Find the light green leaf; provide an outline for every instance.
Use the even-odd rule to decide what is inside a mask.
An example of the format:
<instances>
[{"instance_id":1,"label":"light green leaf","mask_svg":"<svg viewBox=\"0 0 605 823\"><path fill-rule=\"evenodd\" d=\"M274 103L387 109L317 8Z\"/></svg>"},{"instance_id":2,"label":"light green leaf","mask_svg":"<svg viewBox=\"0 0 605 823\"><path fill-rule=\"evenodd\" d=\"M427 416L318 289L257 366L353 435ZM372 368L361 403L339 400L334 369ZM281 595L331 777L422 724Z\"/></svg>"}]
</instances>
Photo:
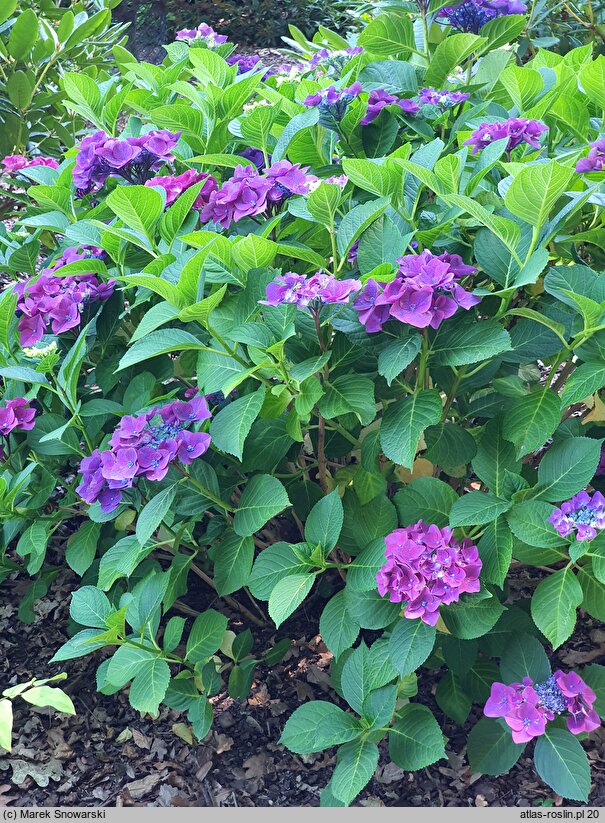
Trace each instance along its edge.
<instances>
[{"instance_id":1,"label":"light green leaf","mask_svg":"<svg viewBox=\"0 0 605 823\"><path fill-rule=\"evenodd\" d=\"M381 446L386 457L397 464L407 468L412 468L421 435L426 428L439 422L441 416L442 406L441 398L437 390L422 391L389 405L384 413L380 433Z\"/></svg>"}]
</instances>

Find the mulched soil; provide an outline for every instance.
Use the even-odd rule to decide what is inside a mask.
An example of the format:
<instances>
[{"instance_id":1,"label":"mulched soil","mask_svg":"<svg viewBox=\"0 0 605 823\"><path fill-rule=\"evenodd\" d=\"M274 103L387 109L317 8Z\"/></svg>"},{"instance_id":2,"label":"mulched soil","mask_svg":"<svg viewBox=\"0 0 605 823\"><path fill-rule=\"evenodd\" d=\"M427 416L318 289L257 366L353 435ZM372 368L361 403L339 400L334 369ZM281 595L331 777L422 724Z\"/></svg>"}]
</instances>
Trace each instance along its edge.
<instances>
[{"instance_id":1,"label":"mulched soil","mask_svg":"<svg viewBox=\"0 0 605 823\"><path fill-rule=\"evenodd\" d=\"M318 806L320 789L328 782L334 763L334 750L304 757L290 754L276 743L288 715L304 701L315 699L339 700L329 686L330 654L314 632L322 602L317 599L284 624L288 636L298 639L282 663L271 669L259 667L250 697L239 703L220 693L215 700L216 723L206 738L199 744L188 742L184 717L163 708L157 721L131 710L125 693L107 697L94 691L94 674L100 658L96 655L50 667L46 662L64 640L70 593L78 584L69 572L61 573L47 596L36 604L36 623L27 626L19 622L15 613L27 582L20 580L5 582L0 610L0 684L6 685L64 670L70 674L65 688L75 702L77 716L66 717L17 702L13 754L0 758L0 806L242 806ZM363 806L530 806L563 802L540 782L527 755L507 775L497 778L471 774L465 756L465 738L480 711L476 706L463 730L445 718L432 699L436 677L423 671L418 699L433 708L448 738L448 759L416 773L405 773L389 761L384 742L377 774L355 804ZM604 662L605 632L601 624L583 617L575 636L557 653L557 661L569 667L590 662ZM605 733L601 729L585 745L592 764L593 786L590 805L605 805ZM188 601L200 610L213 604L207 590L193 588ZM274 629L256 629L256 650L263 651L275 641ZM517 590L534 588L525 571L515 582ZM246 627L239 614L231 612L231 627L237 632Z\"/></svg>"}]
</instances>

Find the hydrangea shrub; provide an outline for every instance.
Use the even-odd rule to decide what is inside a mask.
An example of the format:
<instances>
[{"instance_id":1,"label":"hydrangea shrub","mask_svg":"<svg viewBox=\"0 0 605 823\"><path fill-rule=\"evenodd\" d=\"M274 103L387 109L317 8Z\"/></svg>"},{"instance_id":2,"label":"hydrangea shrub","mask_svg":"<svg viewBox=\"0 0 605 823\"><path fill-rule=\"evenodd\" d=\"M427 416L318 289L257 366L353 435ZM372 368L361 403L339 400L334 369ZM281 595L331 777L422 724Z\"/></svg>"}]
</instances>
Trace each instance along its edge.
<instances>
[{"instance_id":1,"label":"hydrangea shrub","mask_svg":"<svg viewBox=\"0 0 605 823\"><path fill-rule=\"evenodd\" d=\"M331 653L332 699L303 703L287 721L280 742L300 755L338 746L336 766L320 802L334 806L351 804L374 774L381 748L402 770L415 771L445 758L452 725L472 721L466 749L472 771L503 775L527 752L541 779L562 797L586 802L591 784L584 739L599 726L605 706L605 667L595 663L570 671L556 657L585 619L605 620L605 404L605 285L603 251L603 58L584 45L563 56L539 48L522 66L515 58L516 40L527 29L523 3L475 0L434 13L420 3L416 22L407 11L378 14L351 43L326 31L295 62L269 72L260 60L238 61L232 45L205 24L179 33L162 66L145 65L116 49L119 77L104 89L66 76L65 95L96 127L56 164L5 158L2 180L8 192L28 191L15 229L4 234L0 262L12 281L0 295L1 579L21 572L34 578L19 613L26 621L56 576L60 557L81 580L71 598L72 634L51 659L59 663L105 649L96 684L107 695L127 687L132 707L155 716L163 706L182 712L200 740L210 731L217 694L246 698L259 663L273 665L288 653L298 607L312 602L322 639ZM193 576L206 586L211 609L187 596ZM278 631L267 647L253 637L254 627L273 623Z\"/></svg>"}]
</instances>

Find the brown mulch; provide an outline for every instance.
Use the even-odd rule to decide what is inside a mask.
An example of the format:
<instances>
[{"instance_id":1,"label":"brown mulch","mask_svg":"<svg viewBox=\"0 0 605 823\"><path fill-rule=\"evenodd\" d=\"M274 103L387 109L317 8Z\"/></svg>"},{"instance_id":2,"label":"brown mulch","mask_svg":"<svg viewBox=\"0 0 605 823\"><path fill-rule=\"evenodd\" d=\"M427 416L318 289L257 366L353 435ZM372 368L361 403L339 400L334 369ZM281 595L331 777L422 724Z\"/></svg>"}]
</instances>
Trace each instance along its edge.
<instances>
[{"instance_id":1,"label":"brown mulch","mask_svg":"<svg viewBox=\"0 0 605 823\"><path fill-rule=\"evenodd\" d=\"M185 717L164 708L156 721L131 709L125 693L105 697L94 690L94 674L101 657L96 655L51 666L46 662L65 639L69 594L77 584L69 573L61 573L47 596L36 604L36 622L31 626L19 622L15 612L27 582L21 579L4 583L0 619L0 682L3 687L35 676L42 677L64 670L70 675L64 687L76 704L77 715L71 718L16 702L14 753L0 758L0 806L250 806L318 806L320 789L327 783L334 765L334 750L309 756L294 756L276 743L287 717L304 700L337 698L329 685L330 654L314 631L323 601L314 601L286 623L286 635L298 639L284 660L272 669L259 666L249 699L238 703L222 693L214 700L216 719L213 729L200 744L192 741ZM434 710L448 739L448 759L415 773L406 773L389 762L384 742L377 773L355 804L365 806L503 806L560 805L562 801L537 778L527 755L507 775L497 778L471 774L465 756L466 733L481 713L475 706L464 729L445 718L433 700L436 677L423 669L418 698ZM558 661L569 667L589 662L603 662L605 629L587 617L579 621L577 633L557 654ZM601 729L584 744L592 764L593 785L591 805L605 805L605 733ZM261 652L276 642L274 629L256 629L255 653ZM206 590L193 590L188 601L201 611L213 603ZM230 625L237 633L245 627L239 614L232 612ZM517 588L533 588L525 570Z\"/></svg>"}]
</instances>

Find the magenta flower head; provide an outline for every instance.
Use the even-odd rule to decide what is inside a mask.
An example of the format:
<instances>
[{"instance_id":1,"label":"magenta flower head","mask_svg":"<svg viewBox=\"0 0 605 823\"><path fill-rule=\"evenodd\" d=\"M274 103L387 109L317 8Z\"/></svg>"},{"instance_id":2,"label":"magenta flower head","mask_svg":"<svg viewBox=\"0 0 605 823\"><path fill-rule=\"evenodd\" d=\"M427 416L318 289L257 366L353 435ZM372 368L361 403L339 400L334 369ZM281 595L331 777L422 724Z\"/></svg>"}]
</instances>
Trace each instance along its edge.
<instances>
[{"instance_id":1,"label":"magenta flower head","mask_svg":"<svg viewBox=\"0 0 605 823\"><path fill-rule=\"evenodd\" d=\"M477 34L486 23L498 17L513 14L524 14L527 10L527 5L519 0L465 0L458 5L445 7L440 10L438 17L442 18L446 23L459 31Z\"/></svg>"},{"instance_id":2,"label":"magenta flower head","mask_svg":"<svg viewBox=\"0 0 605 823\"><path fill-rule=\"evenodd\" d=\"M562 537L574 537L578 541L589 541L595 538L598 532L605 528L605 498L598 490L592 496L585 491L581 491L571 499L561 504L560 508L555 508L548 520Z\"/></svg>"},{"instance_id":3,"label":"magenta flower head","mask_svg":"<svg viewBox=\"0 0 605 823\"><path fill-rule=\"evenodd\" d=\"M479 576L482 566L477 547L467 538L460 543L454 538L452 529L429 525L420 520L415 525L397 529L386 537L385 563L377 574L377 588L382 597L388 595L391 602L397 603L406 602L404 616L410 619L420 618L425 623L433 626L438 622L440 606L457 602L462 593L474 593L480 590Z\"/></svg>"},{"instance_id":4,"label":"magenta flower head","mask_svg":"<svg viewBox=\"0 0 605 823\"><path fill-rule=\"evenodd\" d=\"M421 89L418 96L418 100L420 104L432 105L443 110L458 104L464 102L470 98L470 94L448 90L438 91L433 88L429 87Z\"/></svg>"},{"instance_id":5,"label":"magenta flower head","mask_svg":"<svg viewBox=\"0 0 605 823\"><path fill-rule=\"evenodd\" d=\"M29 405L29 401L24 398L16 398L11 400L7 400L4 406L0 408L0 435L7 437L13 431L27 431L33 429L35 424L34 419L37 411Z\"/></svg>"},{"instance_id":6,"label":"magenta flower head","mask_svg":"<svg viewBox=\"0 0 605 823\"><path fill-rule=\"evenodd\" d=\"M237 73L242 74L254 70L262 70L264 71L262 79L263 81L267 78L274 75L276 72L271 69L265 69L262 63L262 59L257 55L247 55L235 54L226 58L227 64L237 66Z\"/></svg>"},{"instance_id":7,"label":"magenta flower head","mask_svg":"<svg viewBox=\"0 0 605 823\"><path fill-rule=\"evenodd\" d=\"M266 179L272 183L267 196L270 202L278 202L293 195L304 195L308 194L312 185L319 181L315 176L307 174L309 167L300 168L300 164L293 164L286 160L281 160L271 166L265 173Z\"/></svg>"},{"instance_id":8,"label":"magenta flower head","mask_svg":"<svg viewBox=\"0 0 605 823\"><path fill-rule=\"evenodd\" d=\"M376 89L369 92L368 103L368 107L366 113L360 122L363 125L368 125L376 119L384 107L391 105L396 105L403 111L408 114L416 114L419 110L419 106L416 101L407 99L400 99L383 89Z\"/></svg>"},{"instance_id":9,"label":"magenta flower head","mask_svg":"<svg viewBox=\"0 0 605 823\"><path fill-rule=\"evenodd\" d=\"M196 44L204 44L209 48L213 48L227 42L228 37L224 35L220 35L211 27L205 23L201 23L196 29L183 29L176 32L176 40L192 42Z\"/></svg>"},{"instance_id":10,"label":"magenta flower head","mask_svg":"<svg viewBox=\"0 0 605 823\"><path fill-rule=\"evenodd\" d=\"M171 462L177 460L184 465L188 465L208 450L211 440L210 435L203 432L191 431L190 427L211 417L206 399L201 396L195 396L184 402L176 400L158 410L154 408L138 415L128 415L123 417L110 438L110 448L101 453L97 450L89 457L82 460L80 466L82 479L76 491L89 504L99 501L102 511L109 512L115 510L121 502L124 491L134 486L137 479L142 477L150 481L161 481L169 471Z\"/></svg>"},{"instance_id":11,"label":"magenta flower head","mask_svg":"<svg viewBox=\"0 0 605 823\"><path fill-rule=\"evenodd\" d=\"M576 165L576 171L580 173L593 172L598 172L602 171L605 165L605 139L601 139L590 144L591 147L588 156L579 160Z\"/></svg>"},{"instance_id":12,"label":"magenta flower head","mask_svg":"<svg viewBox=\"0 0 605 823\"><path fill-rule=\"evenodd\" d=\"M312 304L316 306L323 304L343 304L349 302L350 296L362 288L360 281L350 279L338 280L330 275L320 272L309 278L304 275L289 272L283 275L278 275L273 282L268 284L266 291L266 300L259 301L262 305L275 306L286 304L292 304L300 308L305 308Z\"/></svg>"},{"instance_id":13,"label":"magenta flower head","mask_svg":"<svg viewBox=\"0 0 605 823\"><path fill-rule=\"evenodd\" d=\"M463 144L472 146L472 154L476 154L496 140L508 138L507 151L509 153L524 142L534 148L539 149L540 145L539 141L542 134L548 130L548 126L538 121L525 118L510 118L504 122L488 123L482 123Z\"/></svg>"},{"instance_id":14,"label":"magenta flower head","mask_svg":"<svg viewBox=\"0 0 605 823\"><path fill-rule=\"evenodd\" d=\"M40 166L44 166L55 169L60 165L55 159L48 157L37 157L30 159L21 155L5 156L2 161L4 168L4 172L9 173L15 173L24 169Z\"/></svg>"},{"instance_id":15,"label":"magenta flower head","mask_svg":"<svg viewBox=\"0 0 605 823\"><path fill-rule=\"evenodd\" d=\"M337 125L343 119L350 103L361 94L362 88L360 82L355 82L349 88L338 89L334 86L319 91L306 97L303 103L306 107L319 107L319 123L327 128L338 131Z\"/></svg>"},{"instance_id":16,"label":"magenta flower head","mask_svg":"<svg viewBox=\"0 0 605 823\"><path fill-rule=\"evenodd\" d=\"M171 206L181 194L193 185L202 181L206 181L200 191L193 205L193 208L200 210L207 204L210 194L218 189L217 181L207 173L197 172L193 169L189 169L180 175L164 176L158 176L146 181L145 185L149 187L159 187L163 188L166 194L166 206Z\"/></svg>"},{"instance_id":17,"label":"magenta flower head","mask_svg":"<svg viewBox=\"0 0 605 823\"><path fill-rule=\"evenodd\" d=\"M272 181L260 175L257 169L252 166L238 166L229 180L225 181L219 189L210 193L207 203L201 211L200 218L202 222L212 221L226 228L234 221L236 222L247 216L254 216L263 213L267 206L267 198L273 185Z\"/></svg>"},{"instance_id":18,"label":"magenta flower head","mask_svg":"<svg viewBox=\"0 0 605 823\"><path fill-rule=\"evenodd\" d=\"M487 717L502 718L512 731L512 738L515 743L525 743L543 734L549 721L554 720L557 715L568 713L566 721L569 730L574 734L589 732L599 727L602 722L593 708L596 696L579 675L573 672L565 674L560 670L556 670L546 681L534 684L529 677L524 678L522 683L514 683L507 685L497 682L492 684L490 696L484 707L484 713Z\"/></svg>"},{"instance_id":19,"label":"magenta flower head","mask_svg":"<svg viewBox=\"0 0 605 823\"><path fill-rule=\"evenodd\" d=\"M359 319L365 326L368 333L381 331L384 324L390 317L417 328L438 328L442 321L450 317L460 308L467 310L480 302L480 298L468 292L460 283L460 279L477 271L473 267L465 265L459 256L446 253L437 256L428 251L418 254L408 254L398 259L399 266L398 277L384 285L369 279L363 292L353 306L359 313Z\"/></svg>"}]
</instances>

